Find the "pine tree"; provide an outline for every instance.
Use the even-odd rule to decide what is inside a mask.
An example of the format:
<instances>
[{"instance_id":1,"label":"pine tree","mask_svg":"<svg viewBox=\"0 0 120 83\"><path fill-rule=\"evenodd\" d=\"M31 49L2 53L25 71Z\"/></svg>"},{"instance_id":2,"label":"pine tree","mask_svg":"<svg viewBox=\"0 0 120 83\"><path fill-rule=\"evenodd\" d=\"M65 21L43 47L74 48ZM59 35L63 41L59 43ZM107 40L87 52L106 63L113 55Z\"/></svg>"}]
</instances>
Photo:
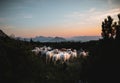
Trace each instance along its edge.
<instances>
[{"instance_id":1,"label":"pine tree","mask_svg":"<svg viewBox=\"0 0 120 83\"><path fill-rule=\"evenodd\" d=\"M33 43L32 37L30 40L30 43Z\"/></svg>"},{"instance_id":2,"label":"pine tree","mask_svg":"<svg viewBox=\"0 0 120 83\"><path fill-rule=\"evenodd\" d=\"M118 14L118 20L119 18L118 25L116 25L116 40L120 40L120 14Z\"/></svg>"},{"instance_id":3,"label":"pine tree","mask_svg":"<svg viewBox=\"0 0 120 83\"><path fill-rule=\"evenodd\" d=\"M102 21L102 35L103 39L107 40L108 38L109 40L110 35L109 37L110 33L110 30L111 26L110 28L111 22L110 16L108 20L106 19L105 18L103 23Z\"/></svg>"},{"instance_id":4,"label":"pine tree","mask_svg":"<svg viewBox=\"0 0 120 83\"><path fill-rule=\"evenodd\" d=\"M120 14L118 14L118 18L119 20L117 25L117 21L116 23L115 21L113 25L113 20L111 16L108 16L106 20L105 18L103 23L102 21L102 31L101 36L102 34L103 39L107 40L108 39L113 39L120 40Z\"/></svg>"}]
</instances>

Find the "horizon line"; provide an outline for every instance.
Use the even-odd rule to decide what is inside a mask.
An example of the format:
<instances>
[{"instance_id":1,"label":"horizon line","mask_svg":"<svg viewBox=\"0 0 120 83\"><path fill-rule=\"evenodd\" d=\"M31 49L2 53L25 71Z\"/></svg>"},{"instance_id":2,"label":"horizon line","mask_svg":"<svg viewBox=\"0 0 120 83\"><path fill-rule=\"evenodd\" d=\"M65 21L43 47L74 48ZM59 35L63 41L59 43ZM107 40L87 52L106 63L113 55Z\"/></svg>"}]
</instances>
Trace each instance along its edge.
<instances>
[{"instance_id":1,"label":"horizon line","mask_svg":"<svg viewBox=\"0 0 120 83\"><path fill-rule=\"evenodd\" d=\"M74 36L69 37L59 36L45 36L41 35L43 36L39 35L41 36L28 37L14 36L17 37L25 38L29 38L42 37L51 37L55 38L56 37L67 38L80 37L85 37L96 36L101 37L101 35L86 35Z\"/></svg>"}]
</instances>

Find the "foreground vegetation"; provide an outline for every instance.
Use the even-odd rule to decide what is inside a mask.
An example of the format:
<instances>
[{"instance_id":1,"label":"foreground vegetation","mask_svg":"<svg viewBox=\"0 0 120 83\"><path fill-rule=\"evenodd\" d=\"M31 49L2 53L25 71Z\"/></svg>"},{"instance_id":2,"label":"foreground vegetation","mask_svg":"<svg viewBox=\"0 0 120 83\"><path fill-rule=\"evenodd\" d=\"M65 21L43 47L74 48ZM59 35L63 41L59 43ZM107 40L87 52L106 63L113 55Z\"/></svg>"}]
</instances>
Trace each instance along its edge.
<instances>
[{"instance_id":1,"label":"foreground vegetation","mask_svg":"<svg viewBox=\"0 0 120 83\"><path fill-rule=\"evenodd\" d=\"M0 41L0 66L1 64L0 73L0 81L9 82L14 82L12 81L19 83L32 83L48 82L52 80L54 80L54 82L63 83L69 82L72 83L78 83L79 80L86 80L90 83L95 81L95 83L97 83L106 79L106 76L112 77L117 74L118 65L119 60L118 56L120 55L119 51L120 47L119 41L111 40L107 40L91 41L82 43L80 42L72 42L52 43L42 43L28 42L17 40L12 39L8 38L1 38ZM74 63L65 64L55 64L57 65L49 64L45 64L45 63L39 56L35 56L31 51L35 46L44 46L42 45L46 45L50 46L50 45L55 48L62 48L63 46L66 48L72 47L76 49L80 49L81 48L89 50L90 54L89 53L90 56L86 59L82 59L78 58Z\"/></svg>"},{"instance_id":2,"label":"foreground vegetation","mask_svg":"<svg viewBox=\"0 0 120 83\"><path fill-rule=\"evenodd\" d=\"M79 47L78 48L78 44L81 45L83 44L79 42L76 43L74 42L51 43L42 43L28 42L17 40L15 40L7 37L5 38L1 38L0 41L0 63L1 65L0 78L1 76L0 80L9 81L7 82L12 81L25 83L28 82L32 82L34 83L39 82L43 80L56 80L60 82L60 83L65 81L62 80L70 81L69 80L76 82L81 79L80 73L81 73L82 66L81 66L84 61L79 59L74 63L66 64L55 64L57 65L49 64L45 64L45 61L43 60L38 56L34 55L31 51L31 49L32 49L36 46L50 45L55 48L62 48L63 46L67 48L68 47L72 47L79 49L81 46ZM83 47L85 47L86 43ZM92 45L92 42L91 43Z\"/></svg>"}]
</instances>

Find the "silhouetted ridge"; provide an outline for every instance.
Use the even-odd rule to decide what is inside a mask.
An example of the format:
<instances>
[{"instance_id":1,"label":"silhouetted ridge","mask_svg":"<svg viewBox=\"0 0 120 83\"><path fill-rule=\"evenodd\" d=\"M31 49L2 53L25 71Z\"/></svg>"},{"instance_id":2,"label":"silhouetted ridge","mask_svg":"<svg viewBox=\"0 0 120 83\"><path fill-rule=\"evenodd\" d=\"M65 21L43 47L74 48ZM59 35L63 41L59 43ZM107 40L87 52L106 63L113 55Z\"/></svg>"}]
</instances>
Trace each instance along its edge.
<instances>
[{"instance_id":1,"label":"silhouetted ridge","mask_svg":"<svg viewBox=\"0 0 120 83\"><path fill-rule=\"evenodd\" d=\"M8 37L1 29L0 31L0 37Z\"/></svg>"}]
</instances>

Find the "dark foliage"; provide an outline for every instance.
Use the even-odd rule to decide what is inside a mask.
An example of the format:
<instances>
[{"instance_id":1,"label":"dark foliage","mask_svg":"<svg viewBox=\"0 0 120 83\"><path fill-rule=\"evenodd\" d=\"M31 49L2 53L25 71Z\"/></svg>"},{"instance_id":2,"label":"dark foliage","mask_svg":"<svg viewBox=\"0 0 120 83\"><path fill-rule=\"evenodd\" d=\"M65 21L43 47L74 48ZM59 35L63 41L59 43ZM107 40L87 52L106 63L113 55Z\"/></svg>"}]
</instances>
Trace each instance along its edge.
<instances>
[{"instance_id":1,"label":"dark foliage","mask_svg":"<svg viewBox=\"0 0 120 83\"><path fill-rule=\"evenodd\" d=\"M119 41L120 37L119 35L120 33L120 23L117 26L116 22L113 27L116 27L114 28L116 31L115 35L116 35L115 39L113 39L113 35L114 35L112 31L113 29L111 25L112 25L112 19L109 15L108 18L108 22L105 18L105 20L102 24L102 33L105 34L101 36L103 36L103 39L99 41L98 45L94 48L91 49L95 51L91 51L91 58L88 59L86 64L85 65L83 72L83 78L89 80L90 83L105 83L112 82L116 83L114 82L119 82L118 76L119 74L119 66L118 66L120 62L119 63L119 59L120 51L119 53L120 45ZM120 15L118 15L118 18L120 18ZM111 36L108 35L111 34ZM118 20L120 21L120 19Z\"/></svg>"},{"instance_id":2,"label":"dark foliage","mask_svg":"<svg viewBox=\"0 0 120 83\"><path fill-rule=\"evenodd\" d=\"M31 41L33 42L28 42L17 40L12 39L8 37L4 38L1 37L0 40L0 82L5 82L5 83L9 82L24 83L29 83L50 82L50 80L55 80L51 82L55 82L64 83L69 82L74 83L78 82L81 78L80 74L82 69L82 65L81 65L84 61L85 60L81 60L77 59L75 63L58 64L54 65L50 63L51 64L45 64L45 61L38 56L34 55L31 51L35 46L41 46L45 45L54 47L55 48L68 48L72 47L78 49L80 49L82 46L85 50L87 47L91 48L86 44L92 45L96 42L97 44L97 41L92 41L89 43L83 43L83 44L79 42L75 43L76 42L70 42L52 43L42 43L36 42L38 43Z\"/></svg>"},{"instance_id":3,"label":"dark foliage","mask_svg":"<svg viewBox=\"0 0 120 83\"><path fill-rule=\"evenodd\" d=\"M107 19L104 20L104 22L102 22L102 31L101 36L102 34L103 39L108 40L109 39L113 39L120 40L120 14L118 14L118 18L119 20L117 25L117 21L116 23L115 21L113 25L113 20L111 16L108 16Z\"/></svg>"}]
</instances>

